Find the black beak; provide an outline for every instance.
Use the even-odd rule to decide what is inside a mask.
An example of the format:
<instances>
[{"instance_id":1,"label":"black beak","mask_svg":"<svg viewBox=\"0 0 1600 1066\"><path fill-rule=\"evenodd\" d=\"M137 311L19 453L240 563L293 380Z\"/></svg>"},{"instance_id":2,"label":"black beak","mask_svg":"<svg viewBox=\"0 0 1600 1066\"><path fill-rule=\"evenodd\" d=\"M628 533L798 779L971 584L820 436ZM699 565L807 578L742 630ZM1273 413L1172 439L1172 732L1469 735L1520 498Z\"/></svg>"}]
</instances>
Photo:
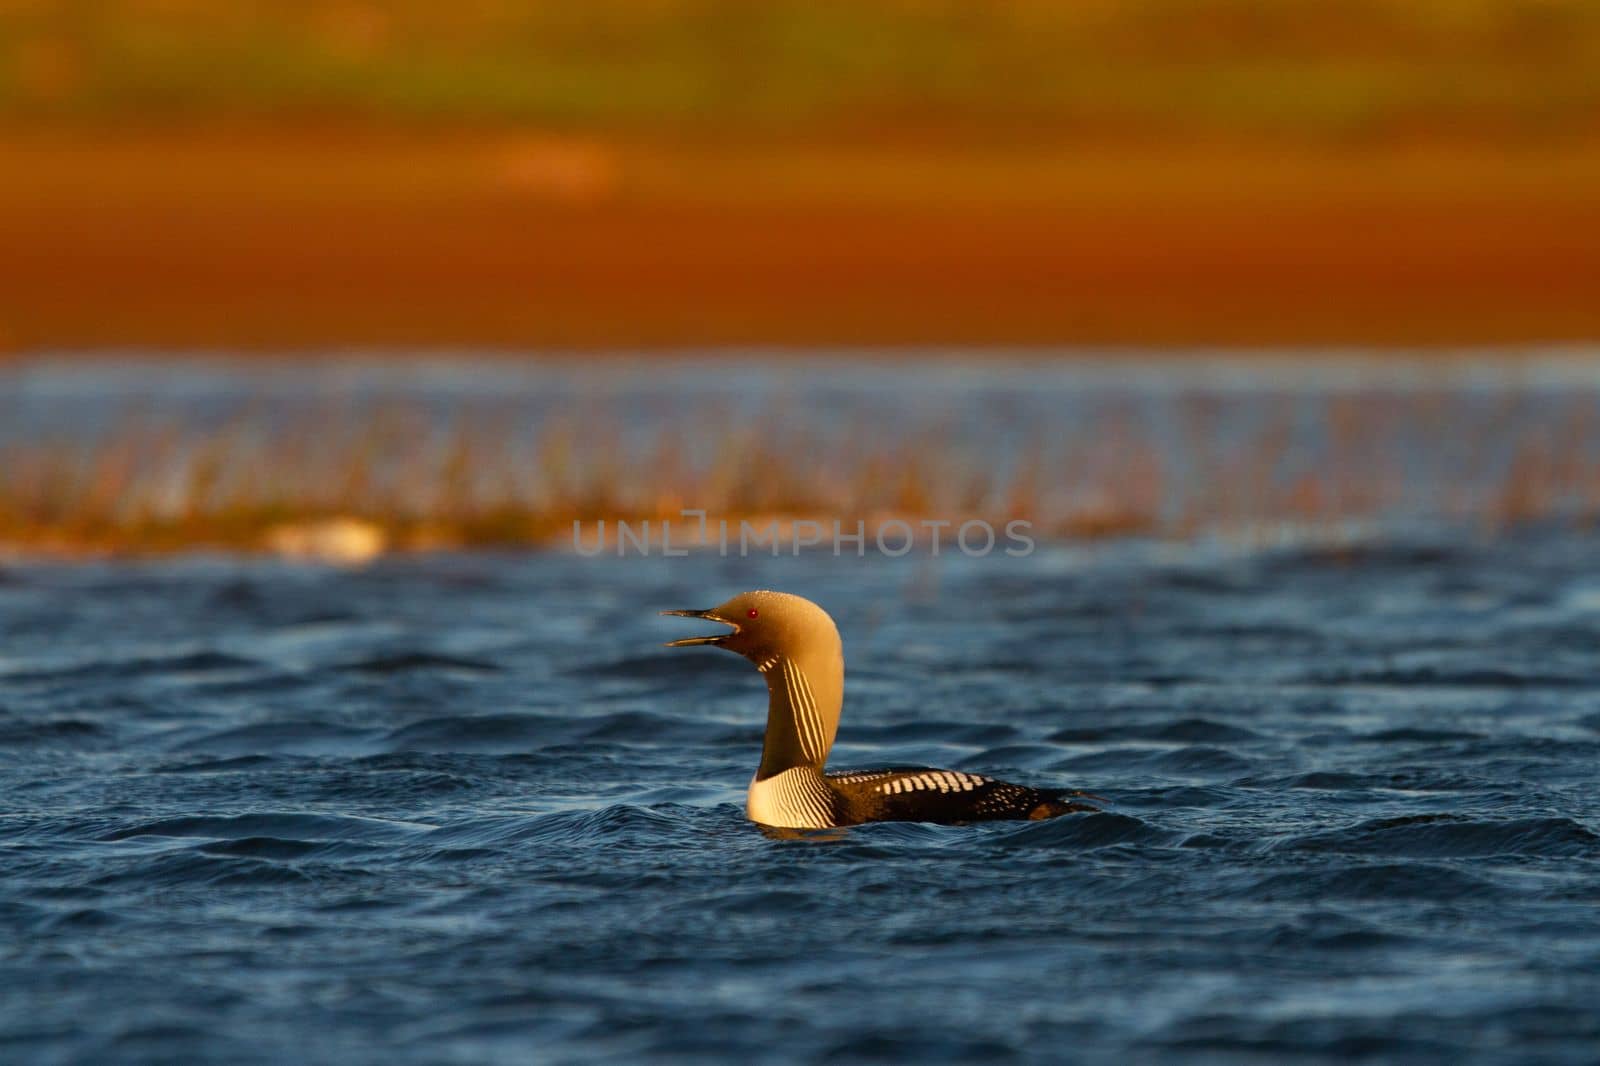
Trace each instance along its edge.
<instances>
[{"instance_id":1,"label":"black beak","mask_svg":"<svg viewBox=\"0 0 1600 1066\"><path fill-rule=\"evenodd\" d=\"M732 627L732 632L718 635L684 638L668 642L663 646L672 647L681 647L705 645L719 646L727 639L739 631L739 626L735 623L719 617L709 610L666 610L659 613L664 616L677 616L704 619Z\"/></svg>"}]
</instances>

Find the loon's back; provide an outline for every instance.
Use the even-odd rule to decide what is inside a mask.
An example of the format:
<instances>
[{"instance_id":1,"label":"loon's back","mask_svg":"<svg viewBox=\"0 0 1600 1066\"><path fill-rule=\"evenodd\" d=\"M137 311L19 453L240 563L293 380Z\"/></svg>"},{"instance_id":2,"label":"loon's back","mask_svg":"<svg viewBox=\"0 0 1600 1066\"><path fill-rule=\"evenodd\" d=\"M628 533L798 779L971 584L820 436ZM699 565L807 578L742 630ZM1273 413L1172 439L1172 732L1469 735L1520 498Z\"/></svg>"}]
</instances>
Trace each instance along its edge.
<instances>
[{"instance_id":1,"label":"loon's back","mask_svg":"<svg viewBox=\"0 0 1600 1066\"><path fill-rule=\"evenodd\" d=\"M1035 789L973 774L926 767L899 767L825 774L808 767L797 767L768 778L753 780L747 795L746 815L758 823L788 828L828 828L880 821L914 821L948 824L1003 820L1039 820L1097 808L1071 799L1084 793Z\"/></svg>"}]
</instances>

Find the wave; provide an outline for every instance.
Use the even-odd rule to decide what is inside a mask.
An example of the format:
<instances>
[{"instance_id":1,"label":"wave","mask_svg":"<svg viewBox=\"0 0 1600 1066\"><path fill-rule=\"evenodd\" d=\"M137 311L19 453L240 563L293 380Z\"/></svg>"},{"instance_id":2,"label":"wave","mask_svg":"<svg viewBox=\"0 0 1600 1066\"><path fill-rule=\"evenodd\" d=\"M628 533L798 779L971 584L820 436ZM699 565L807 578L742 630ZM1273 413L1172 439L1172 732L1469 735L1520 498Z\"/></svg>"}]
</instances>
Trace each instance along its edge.
<instances>
[{"instance_id":1,"label":"wave","mask_svg":"<svg viewBox=\"0 0 1600 1066\"><path fill-rule=\"evenodd\" d=\"M1554 817L1484 820L1449 814L1428 814L1369 820L1344 829L1298 836L1279 845L1279 849L1431 858L1501 856L1552 858L1600 858L1600 836L1570 818Z\"/></svg>"},{"instance_id":2,"label":"wave","mask_svg":"<svg viewBox=\"0 0 1600 1066\"><path fill-rule=\"evenodd\" d=\"M30 721L18 718L0 719L0 747L11 747L61 745L75 747L102 746L112 740L109 731L99 723L73 718L59 718L40 721Z\"/></svg>"},{"instance_id":3,"label":"wave","mask_svg":"<svg viewBox=\"0 0 1600 1066\"><path fill-rule=\"evenodd\" d=\"M707 723L641 710L630 710L598 714L557 715L526 713L459 715L423 719L392 730L373 741L376 748L393 753L408 752L518 753L551 749L560 745L613 743L664 744L714 743L729 736L729 728L723 723ZM736 728L732 734L740 739L752 735L748 729Z\"/></svg>"},{"instance_id":4,"label":"wave","mask_svg":"<svg viewBox=\"0 0 1600 1066\"><path fill-rule=\"evenodd\" d=\"M363 840L378 841L401 841L414 839L417 835L437 831L432 825L358 816L287 812L231 815L202 815L166 818L124 826L101 834L98 839L109 842L146 837L201 837L218 840L236 840L248 837L268 837L297 841Z\"/></svg>"},{"instance_id":5,"label":"wave","mask_svg":"<svg viewBox=\"0 0 1600 1066\"><path fill-rule=\"evenodd\" d=\"M89 885L145 888L207 885L218 886L257 886L316 883L311 875L295 866L256 856L206 854L196 849L147 857L91 879Z\"/></svg>"},{"instance_id":6,"label":"wave","mask_svg":"<svg viewBox=\"0 0 1600 1066\"><path fill-rule=\"evenodd\" d=\"M198 674L263 669L266 665L256 660L211 650L164 656L160 655L94 660L41 669L16 671L0 675L0 680L9 683L26 683L89 680L129 680L164 674Z\"/></svg>"},{"instance_id":7,"label":"wave","mask_svg":"<svg viewBox=\"0 0 1600 1066\"><path fill-rule=\"evenodd\" d=\"M1410 792L1466 792L1483 788L1483 781L1464 773L1439 767L1421 767L1409 766L1388 770L1364 772L1336 770L1316 770L1284 775L1246 777L1235 782L1238 786L1264 790L1300 789L1330 791L1384 790Z\"/></svg>"},{"instance_id":8,"label":"wave","mask_svg":"<svg viewBox=\"0 0 1600 1066\"><path fill-rule=\"evenodd\" d=\"M605 741L665 742L672 741L708 740L713 730L704 723L647 711L624 711L610 713L596 718L579 720L574 727L587 739Z\"/></svg>"},{"instance_id":9,"label":"wave","mask_svg":"<svg viewBox=\"0 0 1600 1066\"><path fill-rule=\"evenodd\" d=\"M211 855L233 855L278 860L302 859L326 849L328 845L326 841L296 840L270 836L246 836L205 842L195 847L196 852Z\"/></svg>"},{"instance_id":10,"label":"wave","mask_svg":"<svg viewBox=\"0 0 1600 1066\"><path fill-rule=\"evenodd\" d=\"M375 730L350 727L314 720L293 719L284 721L262 722L210 732L173 743L170 751L213 754L261 755L266 753L320 755L359 753L370 748L378 734Z\"/></svg>"},{"instance_id":11,"label":"wave","mask_svg":"<svg viewBox=\"0 0 1600 1066\"><path fill-rule=\"evenodd\" d=\"M1516 689L1534 687L1575 688L1600 686L1600 674L1557 673L1550 671L1503 668L1423 666L1412 668L1391 668L1339 671L1313 671L1309 676L1315 683L1327 685L1367 685L1401 687Z\"/></svg>"},{"instance_id":12,"label":"wave","mask_svg":"<svg viewBox=\"0 0 1600 1066\"><path fill-rule=\"evenodd\" d=\"M1016 727L1005 723L977 723L931 718L900 721L886 724L856 723L850 724L848 740L852 743L899 744L928 742L965 745L999 745L1011 742L1022 736L1022 731Z\"/></svg>"},{"instance_id":13,"label":"wave","mask_svg":"<svg viewBox=\"0 0 1600 1066\"><path fill-rule=\"evenodd\" d=\"M1117 845L1171 846L1181 840L1183 834L1162 828L1126 814L1102 812L1093 814L1069 815L1043 821L1009 825L985 842L988 846L1006 850L1043 847L1089 850Z\"/></svg>"},{"instance_id":14,"label":"wave","mask_svg":"<svg viewBox=\"0 0 1600 1066\"><path fill-rule=\"evenodd\" d=\"M1483 739L1484 734L1478 732L1465 730L1412 727L1403 727L1381 730L1366 734L1359 734L1349 739L1356 741L1369 741L1375 743L1413 742L1424 743L1444 743L1459 741Z\"/></svg>"},{"instance_id":15,"label":"wave","mask_svg":"<svg viewBox=\"0 0 1600 1066\"><path fill-rule=\"evenodd\" d=\"M563 676L583 678L605 678L688 681L704 684L736 677L747 680L750 668L727 655L715 656L684 654L651 654L582 664L565 668L560 672Z\"/></svg>"},{"instance_id":16,"label":"wave","mask_svg":"<svg viewBox=\"0 0 1600 1066\"><path fill-rule=\"evenodd\" d=\"M1060 757L1060 749L1053 746L1034 744L1009 744L998 747L989 748L956 761L954 768L982 772L996 771L1005 768L1032 768L1041 766Z\"/></svg>"},{"instance_id":17,"label":"wave","mask_svg":"<svg viewBox=\"0 0 1600 1066\"><path fill-rule=\"evenodd\" d=\"M1117 806L1132 806L1158 809L1215 808L1237 801L1241 794L1236 787L1186 785L1173 787L1132 789L1120 789L1115 792Z\"/></svg>"},{"instance_id":18,"label":"wave","mask_svg":"<svg viewBox=\"0 0 1600 1066\"><path fill-rule=\"evenodd\" d=\"M433 671L480 674L501 672L502 668L494 663L484 660L426 652L413 651L409 652L375 656L342 664L334 668L342 671L361 674L387 675L420 671Z\"/></svg>"},{"instance_id":19,"label":"wave","mask_svg":"<svg viewBox=\"0 0 1600 1066\"><path fill-rule=\"evenodd\" d=\"M1218 744L1246 742L1263 739L1263 735L1248 729L1200 717L1185 717L1174 721L1139 724L1065 728L1049 734L1046 739L1057 742L1076 743L1098 743L1117 740L1145 740Z\"/></svg>"},{"instance_id":20,"label":"wave","mask_svg":"<svg viewBox=\"0 0 1600 1066\"><path fill-rule=\"evenodd\" d=\"M683 831L708 819L724 817L715 809L672 803L644 806L623 803L592 809L573 809L541 813L480 818L444 824L427 840L430 847L443 845L493 848L555 844L608 846L623 842L660 844L681 847Z\"/></svg>"},{"instance_id":21,"label":"wave","mask_svg":"<svg viewBox=\"0 0 1600 1066\"><path fill-rule=\"evenodd\" d=\"M513 752L542 747L559 742L569 742L581 735L574 727L574 719L565 717L524 713L507 714L457 715L425 719L394 729L382 737L379 746L391 752L423 751L428 752Z\"/></svg>"},{"instance_id":22,"label":"wave","mask_svg":"<svg viewBox=\"0 0 1600 1066\"><path fill-rule=\"evenodd\" d=\"M1052 772L1095 772L1152 773L1160 775L1237 776L1250 772L1255 765L1252 760L1225 749L1203 745L1174 749L1120 748L1074 756L1047 767Z\"/></svg>"},{"instance_id":23,"label":"wave","mask_svg":"<svg viewBox=\"0 0 1600 1066\"><path fill-rule=\"evenodd\" d=\"M188 773L228 773L253 770L277 764L282 760L272 755L253 754L211 759L153 765L148 772L181 774Z\"/></svg>"},{"instance_id":24,"label":"wave","mask_svg":"<svg viewBox=\"0 0 1600 1066\"><path fill-rule=\"evenodd\" d=\"M1268 876L1227 893L1228 897L1258 902L1304 901L1317 902L1334 899L1417 900L1439 902L1473 898L1494 898L1504 891L1492 882L1454 867L1427 863L1381 863L1297 869Z\"/></svg>"}]
</instances>

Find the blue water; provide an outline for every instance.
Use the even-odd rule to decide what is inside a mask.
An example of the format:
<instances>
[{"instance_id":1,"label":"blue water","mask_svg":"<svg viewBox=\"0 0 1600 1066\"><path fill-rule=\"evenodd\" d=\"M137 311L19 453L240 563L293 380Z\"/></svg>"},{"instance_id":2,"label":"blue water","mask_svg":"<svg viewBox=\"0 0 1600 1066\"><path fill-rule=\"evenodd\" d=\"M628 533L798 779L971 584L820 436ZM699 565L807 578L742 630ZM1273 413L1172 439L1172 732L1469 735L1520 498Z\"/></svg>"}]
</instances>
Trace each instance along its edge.
<instances>
[{"instance_id":1,"label":"blue water","mask_svg":"<svg viewBox=\"0 0 1600 1066\"><path fill-rule=\"evenodd\" d=\"M1007 557L582 559L553 554L421 556L350 571L216 557L107 565L14 564L0 574L0 1057L19 1063L215 1062L994 1061L1595 1061L1600 1041L1600 539L1551 531L1487 542L1465 534L1336 551L1129 543ZM847 642L847 701L834 767L922 762L1103 794L1106 811L1044 823L868 826L802 839L773 839L742 819L742 794L759 750L765 695L755 671L725 652L658 647L685 628L656 609L707 606L752 585L803 592L834 612Z\"/></svg>"}]
</instances>

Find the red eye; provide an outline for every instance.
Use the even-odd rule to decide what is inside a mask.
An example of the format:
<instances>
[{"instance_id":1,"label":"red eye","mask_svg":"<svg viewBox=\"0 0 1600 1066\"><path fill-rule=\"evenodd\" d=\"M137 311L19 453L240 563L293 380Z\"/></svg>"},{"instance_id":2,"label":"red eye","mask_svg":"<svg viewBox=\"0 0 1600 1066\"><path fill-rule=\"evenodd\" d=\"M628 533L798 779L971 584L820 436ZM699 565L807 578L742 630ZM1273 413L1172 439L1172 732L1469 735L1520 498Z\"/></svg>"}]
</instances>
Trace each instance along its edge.
<instances>
[{"instance_id":1,"label":"red eye","mask_svg":"<svg viewBox=\"0 0 1600 1066\"><path fill-rule=\"evenodd\" d=\"M748 618L754 619L758 617L758 610L752 607L748 612Z\"/></svg>"}]
</instances>

